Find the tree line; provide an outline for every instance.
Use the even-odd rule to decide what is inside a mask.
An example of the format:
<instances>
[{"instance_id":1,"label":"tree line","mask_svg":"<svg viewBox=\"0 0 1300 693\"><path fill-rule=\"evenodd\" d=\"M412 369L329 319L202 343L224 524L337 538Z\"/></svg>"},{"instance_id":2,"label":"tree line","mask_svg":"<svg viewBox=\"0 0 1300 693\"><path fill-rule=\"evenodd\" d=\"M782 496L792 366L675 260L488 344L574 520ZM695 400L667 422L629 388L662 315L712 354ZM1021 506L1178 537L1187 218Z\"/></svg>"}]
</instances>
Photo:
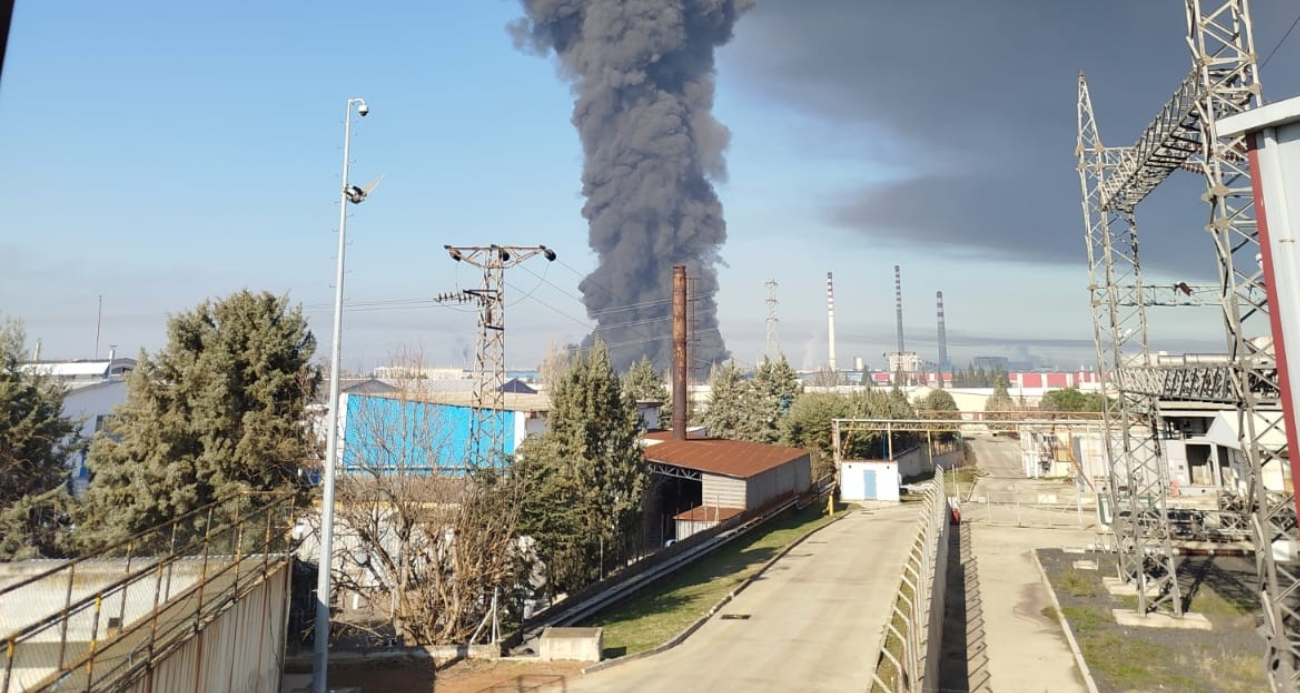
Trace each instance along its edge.
<instances>
[{"instance_id":1,"label":"tree line","mask_svg":"<svg viewBox=\"0 0 1300 693\"><path fill-rule=\"evenodd\" d=\"M550 406L547 433L531 437L503 463L457 475L430 474L430 463L452 445L438 409L427 405L427 382L412 378L384 399L389 409L358 407L346 454L348 473L338 476L339 559L336 584L382 606L377 625L408 643L466 642L500 616L518 622L525 602L574 592L618 570L632 560L652 479L641 449L637 401L663 402L663 422L671 417L665 379L644 359L620 375L602 343L588 349L551 358L548 367ZM62 414L67 389L44 371L22 368L26 337L17 319L0 323L0 560L79 556L218 501L262 491L297 495L305 520L316 518L317 487L306 471L318 466L324 451L307 422L307 408L322 384L314 337L299 306L267 292L240 291L168 318L166 344L155 353L141 352L126 380L127 399L89 441L78 436L83 423ZM813 452L815 477L832 474L831 421L837 418L915 418L919 411L957 413L952 395L940 389L913 403L901 389L807 394L785 357L761 362L750 376L730 362L713 369L710 402L692 419L712 436L805 448ZM878 431L848 435L843 442L849 457L880 457L889 444ZM80 499L69 494L67 460L84 450L92 478ZM1101 406L1088 396L1066 390L1043 400L1059 407ZM997 380L989 407L1013 408L1003 377ZM896 447L915 441L901 432L892 442Z\"/></svg>"}]
</instances>

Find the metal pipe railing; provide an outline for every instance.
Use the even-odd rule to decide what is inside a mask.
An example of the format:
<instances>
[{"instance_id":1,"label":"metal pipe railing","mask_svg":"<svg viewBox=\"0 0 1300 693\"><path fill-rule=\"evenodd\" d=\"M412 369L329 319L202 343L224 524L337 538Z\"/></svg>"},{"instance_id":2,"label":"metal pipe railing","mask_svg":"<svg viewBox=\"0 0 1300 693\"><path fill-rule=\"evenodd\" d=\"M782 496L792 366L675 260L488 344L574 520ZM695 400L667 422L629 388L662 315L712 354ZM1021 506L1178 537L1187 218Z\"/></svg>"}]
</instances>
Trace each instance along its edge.
<instances>
[{"instance_id":1,"label":"metal pipe railing","mask_svg":"<svg viewBox=\"0 0 1300 693\"><path fill-rule=\"evenodd\" d=\"M289 530L293 517L293 497L279 494L254 494L203 506L154 529L134 535L94 553L61 564L0 589L0 608L11 616L23 608L35 612L33 621L2 636L6 643L0 682L0 693L46 690L103 690L103 685L121 686L147 670L245 594L256 588L280 561L287 559L290 547ZM125 547L125 563L117 575L112 570L95 585L95 559L119 559ZM54 583L62 598L44 614L39 603ZM161 556L141 556L142 547L161 546ZM180 581L179 592L173 592L173 582Z\"/></svg>"}]
</instances>

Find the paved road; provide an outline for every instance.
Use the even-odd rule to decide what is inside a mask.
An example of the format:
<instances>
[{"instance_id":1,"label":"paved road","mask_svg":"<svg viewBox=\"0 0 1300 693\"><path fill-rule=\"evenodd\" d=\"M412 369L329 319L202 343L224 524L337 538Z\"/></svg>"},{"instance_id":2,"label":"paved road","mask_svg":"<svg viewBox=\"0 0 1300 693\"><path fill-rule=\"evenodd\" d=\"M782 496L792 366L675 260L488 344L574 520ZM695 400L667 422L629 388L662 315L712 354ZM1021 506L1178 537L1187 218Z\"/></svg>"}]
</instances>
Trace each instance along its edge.
<instances>
[{"instance_id":1,"label":"paved road","mask_svg":"<svg viewBox=\"0 0 1300 693\"><path fill-rule=\"evenodd\" d=\"M565 682L567 693L601 691L635 693L714 693L743 690L749 693L866 691L906 557L914 538L920 505L908 504L879 510L857 510L798 545L682 644L670 651ZM720 619L723 614L749 614L748 620Z\"/></svg>"},{"instance_id":2,"label":"paved road","mask_svg":"<svg viewBox=\"0 0 1300 693\"><path fill-rule=\"evenodd\" d=\"M978 504L968 504L962 520L969 523L971 561L968 566L975 574L966 587L979 593L966 595L969 602L978 603L982 617L970 632L972 690L990 690L999 693L1086 693L1086 688L1057 621L1044 615L1042 610L1052 603L1032 558L1033 549L1051 547L1084 547L1097 539L1091 528L1049 529L998 525L989 521L989 516L981 512ZM1060 489L1060 482L1027 480L1023 472L1019 443L1011 438L973 438L978 465L984 473L971 495L1005 502L1018 495L1025 501L1047 490ZM1076 515L1045 512L1026 505L1014 515L1020 525L1074 523ZM1079 520L1090 527L1093 517L1084 513ZM975 664L975 655L982 655L988 659ZM1070 490L1061 495L1068 501Z\"/></svg>"},{"instance_id":3,"label":"paved road","mask_svg":"<svg viewBox=\"0 0 1300 693\"><path fill-rule=\"evenodd\" d=\"M975 524L971 533L983 613L983 635L989 680L988 689L997 693L1085 693L1086 689L1058 622L1042 613L1051 604L1049 594L1033 561L1032 550L1045 547L1083 547L1095 538L1090 531L1056 529L1052 530L993 526Z\"/></svg>"}]
</instances>

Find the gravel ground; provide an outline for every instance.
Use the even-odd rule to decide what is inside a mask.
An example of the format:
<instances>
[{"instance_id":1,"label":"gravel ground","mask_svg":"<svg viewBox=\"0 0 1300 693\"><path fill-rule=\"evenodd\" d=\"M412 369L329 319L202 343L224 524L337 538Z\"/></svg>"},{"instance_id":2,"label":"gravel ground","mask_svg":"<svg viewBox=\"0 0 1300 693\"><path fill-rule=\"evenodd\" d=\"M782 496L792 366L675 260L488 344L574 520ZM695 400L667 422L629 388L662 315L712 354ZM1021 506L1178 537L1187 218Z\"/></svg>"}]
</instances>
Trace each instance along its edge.
<instances>
[{"instance_id":1,"label":"gravel ground","mask_svg":"<svg viewBox=\"0 0 1300 693\"><path fill-rule=\"evenodd\" d=\"M1250 693L1267 690L1263 659L1265 645L1257 630L1259 620L1253 559L1234 557L1183 557L1178 566L1180 588L1188 611L1204 614L1213 624L1213 631L1122 627L1115 623L1110 610L1118 608L1136 608L1136 597L1111 597L1102 586L1102 577L1116 575L1114 554L1092 553L1067 553L1057 549L1040 549L1038 555L1101 693L1135 693L1147 691L1186 691L1190 693ZM1075 569L1074 561L1095 560L1099 570Z\"/></svg>"}]
</instances>

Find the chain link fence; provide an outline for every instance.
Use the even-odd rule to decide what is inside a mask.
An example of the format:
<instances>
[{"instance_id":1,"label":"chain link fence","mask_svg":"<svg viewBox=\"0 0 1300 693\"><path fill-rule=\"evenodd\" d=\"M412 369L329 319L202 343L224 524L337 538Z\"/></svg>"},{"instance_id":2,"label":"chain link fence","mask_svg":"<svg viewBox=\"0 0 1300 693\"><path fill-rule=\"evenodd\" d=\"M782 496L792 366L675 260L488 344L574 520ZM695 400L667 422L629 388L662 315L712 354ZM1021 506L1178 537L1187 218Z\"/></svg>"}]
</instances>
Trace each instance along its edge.
<instances>
[{"instance_id":1,"label":"chain link fence","mask_svg":"<svg viewBox=\"0 0 1300 693\"><path fill-rule=\"evenodd\" d=\"M961 507L962 520L1000 526L1051 528L1086 528L1096 523L1096 497L1088 491L1080 492L1076 486L1063 484L1059 490L1043 490L1042 482L1028 482L1022 485L1013 483L1009 489L998 491L982 491L965 501Z\"/></svg>"}]
</instances>

